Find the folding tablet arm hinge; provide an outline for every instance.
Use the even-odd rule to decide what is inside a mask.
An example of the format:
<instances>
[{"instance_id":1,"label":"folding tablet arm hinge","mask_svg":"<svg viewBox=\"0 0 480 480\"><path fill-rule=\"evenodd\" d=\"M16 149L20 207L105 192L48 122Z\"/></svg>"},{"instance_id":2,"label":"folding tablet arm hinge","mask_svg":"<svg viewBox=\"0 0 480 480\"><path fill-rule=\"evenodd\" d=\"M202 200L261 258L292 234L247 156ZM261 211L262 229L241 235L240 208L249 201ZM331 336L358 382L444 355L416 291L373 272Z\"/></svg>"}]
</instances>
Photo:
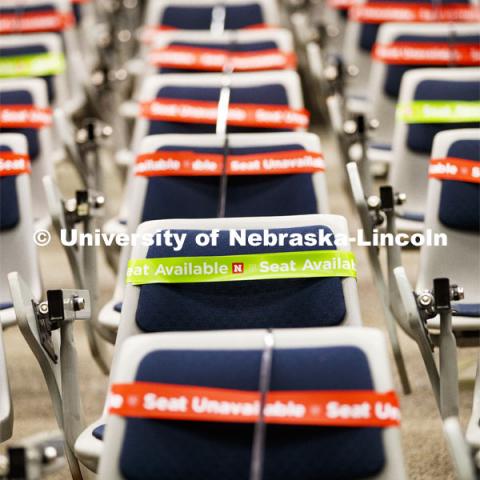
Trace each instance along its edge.
<instances>
[{"instance_id":1,"label":"folding tablet arm hinge","mask_svg":"<svg viewBox=\"0 0 480 480\"><path fill-rule=\"evenodd\" d=\"M432 341L427 328L427 320L440 315L441 328L446 329L451 332L452 312L451 301L458 301L464 299L464 289L456 285L450 285L449 279L444 278L434 279L434 286L433 290L425 290L415 294L418 311L423 322L427 335L430 340L432 352L434 348L434 344Z\"/></svg>"},{"instance_id":2,"label":"folding tablet arm hinge","mask_svg":"<svg viewBox=\"0 0 480 480\"><path fill-rule=\"evenodd\" d=\"M452 323L452 310L451 301L457 301L464 298L464 289L456 285L450 285L449 278L435 278L433 282L433 290L422 292L416 296L417 307L425 329L427 331L427 320L439 315L440 327L438 338L439 366L439 402L441 417L445 419L453 416L458 417L459 411L458 367L457 358L457 346ZM432 335L427 336L433 351L434 345Z\"/></svg>"},{"instance_id":3,"label":"folding tablet arm hinge","mask_svg":"<svg viewBox=\"0 0 480 480\"><path fill-rule=\"evenodd\" d=\"M344 97L345 90L345 86L349 78L353 78L359 74L358 68L353 65L346 65L341 58L335 55L329 55L326 60L324 75L328 85L328 91L330 95L338 94Z\"/></svg>"},{"instance_id":4,"label":"folding tablet arm hinge","mask_svg":"<svg viewBox=\"0 0 480 480\"><path fill-rule=\"evenodd\" d=\"M379 121L374 118L369 119L364 113L353 113L345 122L343 127L345 135L349 138L350 144L359 143L366 146L370 133L379 127Z\"/></svg>"},{"instance_id":5,"label":"folding tablet arm hinge","mask_svg":"<svg viewBox=\"0 0 480 480\"><path fill-rule=\"evenodd\" d=\"M21 443L8 447L5 455L0 455L0 480L11 480L15 479L32 480L40 480L46 475L61 470L65 465L65 455L63 442L63 438L59 433L56 437L49 432L49 434L38 434L33 437L28 438L25 443ZM50 437L46 435L53 435Z\"/></svg>"},{"instance_id":6,"label":"folding tablet arm hinge","mask_svg":"<svg viewBox=\"0 0 480 480\"><path fill-rule=\"evenodd\" d=\"M38 330L40 343L50 358L54 363L58 363L58 358L52 338L52 332L61 328L65 323L77 320L85 320L91 317L91 307L90 298L88 290L64 289L62 290L47 290L47 300L40 303L32 302Z\"/></svg>"},{"instance_id":7,"label":"folding tablet arm hinge","mask_svg":"<svg viewBox=\"0 0 480 480\"><path fill-rule=\"evenodd\" d=\"M406 195L403 193L395 193L392 186L381 186L379 195L372 195L367 197L366 200L373 228L381 226L389 216L394 214L396 206L400 206L406 202Z\"/></svg>"},{"instance_id":8,"label":"folding tablet arm hinge","mask_svg":"<svg viewBox=\"0 0 480 480\"><path fill-rule=\"evenodd\" d=\"M105 202L105 198L102 194L86 190L76 191L75 197L63 202L66 225L69 234L74 229L77 224L91 220L91 219L101 217L103 214L103 209Z\"/></svg>"},{"instance_id":9,"label":"folding tablet arm hinge","mask_svg":"<svg viewBox=\"0 0 480 480\"><path fill-rule=\"evenodd\" d=\"M82 126L76 133L76 141L80 151L88 151L97 147L99 143L109 138L112 134L112 127L97 119L93 118L89 118L84 121Z\"/></svg>"},{"instance_id":10,"label":"folding tablet arm hinge","mask_svg":"<svg viewBox=\"0 0 480 480\"><path fill-rule=\"evenodd\" d=\"M325 19L323 14L319 19L313 12L311 14L313 26L313 30L312 41L315 41L321 49L326 50L328 46L330 41L340 35L340 30L337 24L329 20ZM354 68L352 71L353 76L358 75L358 70ZM314 5L310 8L313 9L319 5ZM314 3L320 3L319 1Z\"/></svg>"},{"instance_id":11,"label":"folding tablet arm hinge","mask_svg":"<svg viewBox=\"0 0 480 480\"><path fill-rule=\"evenodd\" d=\"M450 301L458 301L464 299L464 289L456 284L450 286L449 279L434 279L434 290L425 290L416 294L417 304L424 320L432 318L445 311L452 311L451 305Z\"/></svg>"}]
</instances>

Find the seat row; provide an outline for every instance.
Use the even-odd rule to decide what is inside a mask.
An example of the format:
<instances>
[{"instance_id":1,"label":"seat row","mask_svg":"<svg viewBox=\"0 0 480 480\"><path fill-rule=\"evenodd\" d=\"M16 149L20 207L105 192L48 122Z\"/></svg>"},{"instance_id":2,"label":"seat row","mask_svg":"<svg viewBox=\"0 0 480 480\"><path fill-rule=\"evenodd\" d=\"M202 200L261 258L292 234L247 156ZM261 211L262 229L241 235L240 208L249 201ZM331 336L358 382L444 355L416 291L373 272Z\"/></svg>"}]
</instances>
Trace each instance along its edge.
<instances>
[{"instance_id":1,"label":"seat row","mask_svg":"<svg viewBox=\"0 0 480 480\"><path fill-rule=\"evenodd\" d=\"M85 478L87 468L105 479L198 478L232 476L236 478L406 478L399 433L399 408L393 385L386 345L382 333L362 326L349 231L345 218L330 214L325 167L342 159L324 158L318 136L306 132L309 124L297 63L308 81L315 73L295 26L300 13L271 0L248 3L238 0L223 2L147 1L136 53L123 65L127 83L110 86L124 93L114 115L114 130L125 133L111 157L126 176L118 214L101 226L105 233L155 237L158 244L123 246L118 259L110 250L118 275L112 299L99 310L95 261L76 266L91 254L85 249L83 259L70 261L79 271L76 291L50 291L44 303L35 247L31 240L34 228L48 226L47 203L57 229L61 218L70 229L81 222L86 233L94 230L99 171L87 172L83 196L78 194L73 210L57 196L53 180L55 150L75 158L71 132L94 107L89 100L80 108L71 96L92 94L88 76L97 57L79 28L76 47L68 48L67 35L54 32L5 36L12 49L26 41L28 50L12 50L9 70L27 59L28 69L0 82L2 125L2 194L1 236L8 260L2 263L2 326L17 323L44 372L59 427L64 430L66 455L73 478ZM453 305L455 334L471 345L479 335L475 317L478 287L474 258L478 258L478 176L474 163L480 161L478 131L478 105L479 72L475 65L476 26L437 24L427 26L390 24L355 26L362 29L361 49L369 51L377 39L370 92L378 97L363 113L379 117L378 137L368 138L348 95L327 77L329 93L325 99L346 162L351 161L360 145L361 182L351 184L359 206L371 192L371 161L388 159L392 186L407 192L408 204L395 210L400 231L416 232L423 228L448 235L449 247L421 248L418 288L427 289L437 277L449 276L465 288L466 300ZM87 428L82 421L73 338L73 320L84 320L96 334L115 346L103 416ZM430 49L448 42L448 52L467 56L467 68L425 69L393 59L400 47L421 55L411 44L424 34ZM425 323L426 332L446 340L437 311ZM402 304L388 299L393 314L411 305L399 280ZM344 121L355 118L355 137L345 134ZM183 241L177 249L159 241L166 235ZM7 407L0 423L8 434L12 414ZM387 275L401 277L401 266L393 261ZM262 243L266 231L285 243ZM295 37L279 26L291 19ZM78 51L90 59L78 70ZM359 63L358 84L369 67ZM469 440L477 439L473 414ZM445 391L455 395L451 375ZM256 239L251 243L231 240L243 236ZM321 54L328 58L329 45L320 45ZM198 238L209 238L212 245L199 245ZM465 250L470 254L458 259L456 252ZM325 79L314 85L321 93ZM351 39L349 19L345 39Z\"/></svg>"}]
</instances>

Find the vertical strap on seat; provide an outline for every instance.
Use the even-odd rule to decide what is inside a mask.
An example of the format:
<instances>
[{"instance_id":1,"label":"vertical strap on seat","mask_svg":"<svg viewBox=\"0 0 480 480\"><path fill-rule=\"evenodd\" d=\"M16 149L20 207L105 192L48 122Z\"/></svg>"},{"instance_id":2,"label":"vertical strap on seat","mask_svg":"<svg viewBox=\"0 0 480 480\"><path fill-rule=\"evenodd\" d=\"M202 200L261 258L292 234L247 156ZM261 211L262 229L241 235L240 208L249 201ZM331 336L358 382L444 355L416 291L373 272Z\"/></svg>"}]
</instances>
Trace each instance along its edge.
<instances>
[{"instance_id":1,"label":"vertical strap on seat","mask_svg":"<svg viewBox=\"0 0 480 480\"><path fill-rule=\"evenodd\" d=\"M265 409L267 397L270 387L272 366L274 342L274 338L272 330L267 330L264 337L264 347L261 361L259 386L260 396L260 407L258 419L255 425L250 470L250 480L262 480L264 467L266 429L265 416Z\"/></svg>"},{"instance_id":2,"label":"vertical strap on seat","mask_svg":"<svg viewBox=\"0 0 480 480\"><path fill-rule=\"evenodd\" d=\"M220 185L218 205L217 218L225 218L228 180L228 175L227 171L228 163L229 144L228 129L228 119L231 91L231 74L233 71L233 65L228 59L224 67L223 84L220 92L216 128L216 133L219 137L223 137L223 160L222 171L220 179Z\"/></svg>"}]
</instances>

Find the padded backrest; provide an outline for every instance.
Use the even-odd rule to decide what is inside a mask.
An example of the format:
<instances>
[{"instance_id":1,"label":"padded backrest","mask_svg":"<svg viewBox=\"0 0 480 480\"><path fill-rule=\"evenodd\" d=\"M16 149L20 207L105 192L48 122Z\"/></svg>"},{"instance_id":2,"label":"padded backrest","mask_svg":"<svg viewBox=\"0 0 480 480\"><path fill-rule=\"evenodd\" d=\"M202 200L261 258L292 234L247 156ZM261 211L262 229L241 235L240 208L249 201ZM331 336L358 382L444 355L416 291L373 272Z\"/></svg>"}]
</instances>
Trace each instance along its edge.
<instances>
[{"instance_id":1,"label":"padded backrest","mask_svg":"<svg viewBox=\"0 0 480 480\"><path fill-rule=\"evenodd\" d=\"M26 136L28 145L28 153L32 162L34 162L40 156L40 145L38 132L36 129L28 128L10 128L0 127L0 133L19 133ZM11 90L1 91L0 89L0 99L1 105L23 105L30 106L34 104L33 96L28 90Z\"/></svg>"},{"instance_id":2,"label":"padded backrest","mask_svg":"<svg viewBox=\"0 0 480 480\"><path fill-rule=\"evenodd\" d=\"M203 480L207 478L248 478L253 438L253 425L249 424L166 421L127 418L120 456L120 469L124 477L130 480L176 479ZM386 462L381 429L375 428L335 428L267 425L264 479L269 480L285 478L348 480L372 477L383 469ZM137 368L136 381L159 382L243 390L257 390L262 352L258 350L158 350L147 353ZM271 390L366 390L374 388L370 367L365 353L355 345L326 347L276 349L273 353Z\"/></svg>"},{"instance_id":3,"label":"padded backrest","mask_svg":"<svg viewBox=\"0 0 480 480\"><path fill-rule=\"evenodd\" d=\"M293 174L289 175L263 175L229 176L227 191L226 217L291 215L317 213L317 201L311 174ZM142 217L142 221L170 218L208 218L217 216L220 190L220 176L184 177L157 176L149 178ZM300 150L304 149L300 144L255 147L229 148L229 155L242 155L258 153ZM222 154L224 149L212 147L195 147L168 145L159 149L159 151L171 151L186 150L201 153L211 153Z\"/></svg>"},{"instance_id":4,"label":"padded backrest","mask_svg":"<svg viewBox=\"0 0 480 480\"><path fill-rule=\"evenodd\" d=\"M212 22L212 6L194 6L193 4L188 6L182 5L176 5L166 6L161 16L158 20L158 24L163 26L185 30L209 30ZM240 29L265 23L261 7L258 3L253 2L240 5L226 5L225 29L230 30Z\"/></svg>"},{"instance_id":5,"label":"padded backrest","mask_svg":"<svg viewBox=\"0 0 480 480\"><path fill-rule=\"evenodd\" d=\"M398 42L429 43L435 42L444 43L448 43L453 46L457 44L465 43L476 44L480 44L480 35L466 35L455 32L455 34L451 36L443 35L400 35L393 41ZM417 68L424 68L430 66L436 66L426 63L422 65L387 65L384 87L385 94L389 97L394 99L398 98L401 81L404 73L409 70ZM450 66L456 66L462 66L453 64Z\"/></svg>"},{"instance_id":6,"label":"padded backrest","mask_svg":"<svg viewBox=\"0 0 480 480\"><path fill-rule=\"evenodd\" d=\"M266 41L233 43L213 42L179 41L173 41L168 44L171 46L184 46L210 49L215 50L226 50L230 52L257 52L279 48L278 47L277 43L273 41ZM160 73L172 73L185 72L187 69L161 68L157 71Z\"/></svg>"},{"instance_id":7,"label":"padded backrest","mask_svg":"<svg viewBox=\"0 0 480 480\"><path fill-rule=\"evenodd\" d=\"M359 37L359 49L370 52L376 40L379 27L379 24L362 24ZM374 0L376 1L371 3L402 3L409 4L413 3L416 4L432 4L432 0L403 0L400 2L393 2L390 0ZM455 4L466 4L470 3L469 0L442 0L441 5Z\"/></svg>"},{"instance_id":8,"label":"padded backrest","mask_svg":"<svg viewBox=\"0 0 480 480\"><path fill-rule=\"evenodd\" d=\"M231 43L213 42L198 42L176 41L171 42L170 45L175 46L192 46L200 48L216 49L221 50L227 50L230 52L247 52L267 50L278 48L277 43L273 41L267 40L268 41L254 42Z\"/></svg>"},{"instance_id":9,"label":"padded backrest","mask_svg":"<svg viewBox=\"0 0 480 480\"><path fill-rule=\"evenodd\" d=\"M56 11L56 6L53 4L47 2L29 5L28 2L23 2L18 4L18 6L0 5L0 15L12 14L16 14L20 15L22 14L45 13L49 12Z\"/></svg>"},{"instance_id":10,"label":"padded backrest","mask_svg":"<svg viewBox=\"0 0 480 480\"><path fill-rule=\"evenodd\" d=\"M6 277L9 272L16 271L25 279L31 289L35 299L39 299L42 291L36 246L32 240L34 231L34 214L32 206L31 183L31 175L22 173L17 175L0 176L0 309L11 307L11 296ZM24 136L17 134L0 134L0 150L22 155L27 154L27 142ZM12 319L7 316L4 320L9 323Z\"/></svg>"},{"instance_id":11,"label":"padded backrest","mask_svg":"<svg viewBox=\"0 0 480 480\"><path fill-rule=\"evenodd\" d=\"M32 44L27 46L7 47L6 46L0 47L0 57L12 57L44 53L48 52L47 48L43 45L36 45ZM48 94L48 99L49 103L55 102L55 92L53 79L54 78L50 75L39 77L39 78L43 78L46 82Z\"/></svg>"},{"instance_id":12,"label":"padded backrest","mask_svg":"<svg viewBox=\"0 0 480 480\"><path fill-rule=\"evenodd\" d=\"M419 82L415 90L413 100L472 101L480 101L480 90L478 81L454 79L450 80L436 79L426 79ZM434 136L438 133L444 130L464 128L477 128L480 124L480 123L456 123L412 124L408 126L407 143L408 148L416 152L430 154Z\"/></svg>"},{"instance_id":13,"label":"padded backrest","mask_svg":"<svg viewBox=\"0 0 480 480\"><path fill-rule=\"evenodd\" d=\"M325 278L223 282L188 284L154 284L138 286L140 290L135 317L138 328L144 332L262 328L276 328L330 326L339 325L345 319L346 309L341 278L333 277ZM199 231L185 230L177 233L188 233L183 249L177 253L166 247L153 246L148 249L147 258L174 256L178 257L241 254L324 249L333 251L336 246L310 247L273 247L229 246L229 231L221 230L217 247L198 247L193 239ZM334 237L329 227L319 225L304 227L270 229L276 233L309 233L317 235L319 231Z\"/></svg>"},{"instance_id":14,"label":"padded backrest","mask_svg":"<svg viewBox=\"0 0 480 480\"><path fill-rule=\"evenodd\" d=\"M0 232L13 229L17 226L20 220L19 202L18 201L16 181L17 176L10 175L6 176L0 176ZM7 146L0 144L0 152L12 152L12 149Z\"/></svg>"},{"instance_id":15,"label":"padded backrest","mask_svg":"<svg viewBox=\"0 0 480 480\"><path fill-rule=\"evenodd\" d=\"M480 184L449 180L442 180L442 184L440 198L438 214L440 222L448 228L460 230L480 233ZM447 157L454 157L477 162L480 168L480 138L469 140L459 140L452 143L448 150Z\"/></svg>"},{"instance_id":16,"label":"padded backrest","mask_svg":"<svg viewBox=\"0 0 480 480\"><path fill-rule=\"evenodd\" d=\"M251 103L275 105L288 105L288 100L287 93L283 85L276 84L251 87L233 87L231 90L230 103ZM158 98L189 100L213 101L218 102L220 94L220 88L205 87L175 86L166 86L159 89L156 96ZM214 125L157 121L150 121L150 127L147 135L174 133L215 133L216 126ZM264 132L273 131L283 131L279 129L257 129L250 127L233 127L229 126L228 131L232 133L258 131Z\"/></svg>"}]
</instances>

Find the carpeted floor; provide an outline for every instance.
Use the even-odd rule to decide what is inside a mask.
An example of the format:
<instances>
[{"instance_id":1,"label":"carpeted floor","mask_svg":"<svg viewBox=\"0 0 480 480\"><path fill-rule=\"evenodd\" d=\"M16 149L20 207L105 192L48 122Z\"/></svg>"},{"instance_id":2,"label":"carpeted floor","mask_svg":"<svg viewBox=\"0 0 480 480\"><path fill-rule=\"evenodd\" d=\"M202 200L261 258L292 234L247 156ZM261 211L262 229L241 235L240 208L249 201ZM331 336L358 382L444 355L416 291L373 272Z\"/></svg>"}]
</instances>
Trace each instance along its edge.
<instances>
[{"instance_id":1,"label":"carpeted floor","mask_svg":"<svg viewBox=\"0 0 480 480\"><path fill-rule=\"evenodd\" d=\"M406 397L400 392L402 411L402 430L404 454L410 478L417 480L434 480L454 479L450 463L442 436L441 425L428 380L425 373L422 361L415 344L401 333L401 340L414 393ZM8 365L15 411L14 435L9 444L35 433L56 428L48 394L42 374L18 329L14 327L4 333ZM76 335L80 364L80 385L87 421L94 421L101 413L108 380L102 375L90 356L82 326L77 324ZM344 183L345 176L330 135L321 132L323 148L328 169L327 173L331 212L344 215L349 219L351 232L359 226L353 207L349 202ZM385 330L377 296L373 286L365 251L360 248L355 248L359 264L358 282L364 323ZM50 245L39 250L45 288L68 288L72 286L72 280L67 261L57 240ZM473 366L474 358L472 350L460 353L462 384L461 403L463 424L467 422L473 388ZM112 293L114 277L100 253L100 283L102 304L106 302ZM114 211L119 201L119 183L112 167L107 169L107 197L110 204L110 211ZM75 187L71 167L63 164L58 167L59 178L62 188L69 196L73 195ZM410 251L404 254L403 258L411 279L415 278L418 252ZM60 480L70 478L66 469L47 478ZM5 448L1 445L0 452Z\"/></svg>"}]
</instances>

